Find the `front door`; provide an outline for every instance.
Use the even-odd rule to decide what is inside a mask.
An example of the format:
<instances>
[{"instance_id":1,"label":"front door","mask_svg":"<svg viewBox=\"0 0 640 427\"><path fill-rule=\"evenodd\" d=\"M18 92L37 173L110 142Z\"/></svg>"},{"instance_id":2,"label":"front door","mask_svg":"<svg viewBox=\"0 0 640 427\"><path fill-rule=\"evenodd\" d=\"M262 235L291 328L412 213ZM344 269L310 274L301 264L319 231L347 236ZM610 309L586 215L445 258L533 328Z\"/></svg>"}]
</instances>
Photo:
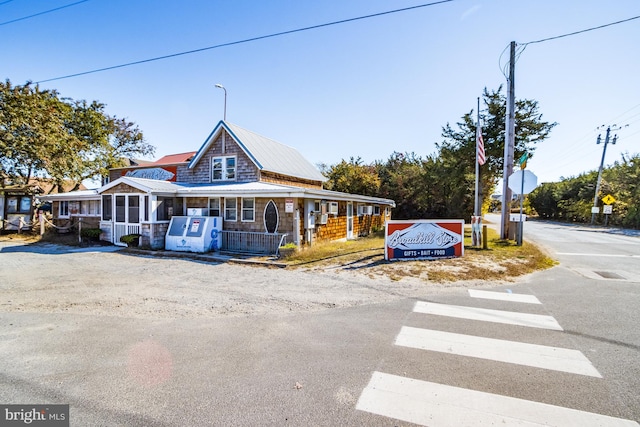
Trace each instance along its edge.
<instances>
[{"instance_id":1,"label":"front door","mask_svg":"<svg viewBox=\"0 0 640 427\"><path fill-rule=\"evenodd\" d=\"M140 234L140 204L141 196L137 194L128 194L124 195L115 195L115 212L114 216L115 220L113 243L120 246L126 246L126 243L120 242L121 237L128 234Z\"/></svg>"},{"instance_id":2,"label":"front door","mask_svg":"<svg viewBox=\"0 0 640 427\"><path fill-rule=\"evenodd\" d=\"M348 201L347 206L347 212L346 216L347 220L347 239L353 239L353 203Z\"/></svg>"}]
</instances>

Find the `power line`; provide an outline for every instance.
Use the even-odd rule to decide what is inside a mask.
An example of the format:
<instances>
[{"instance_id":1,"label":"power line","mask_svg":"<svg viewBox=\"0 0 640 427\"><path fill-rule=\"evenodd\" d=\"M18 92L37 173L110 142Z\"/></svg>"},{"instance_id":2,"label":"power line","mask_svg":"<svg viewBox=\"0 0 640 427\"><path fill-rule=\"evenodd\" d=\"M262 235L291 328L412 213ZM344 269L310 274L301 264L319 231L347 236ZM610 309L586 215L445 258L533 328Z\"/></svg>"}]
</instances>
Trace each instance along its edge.
<instances>
[{"instance_id":1,"label":"power line","mask_svg":"<svg viewBox=\"0 0 640 427\"><path fill-rule=\"evenodd\" d=\"M112 66L67 75L43 80L36 82L36 84L59 80L126 67L191 54L219 48L242 44L265 39L316 29L382 16L437 5L454 1L455 0L442 0L434 2L372 14L321 24L265 35L250 38L206 47L152 58L145 59Z\"/></svg>"},{"instance_id":2,"label":"power line","mask_svg":"<svg viewBox=\"0 0 640 427\"><path fill-rule=\"evenodd\" d=\"M71 7L88 1L90 0L82 0L77 2L56 8L41 12L31 15L19 18L4 22L0 23L0 27L1 26L17 22L35 17L46 14L66 8ZM13 0L9 0L2 3L0 5L8 2Z\"/></svg>"},{"instance_id":3,"label":"power line","mask_svg":"<svg viewBox=\"0 0 640 427\"><path fill-rule=\"evenodd\" d=\"M535 44L566 37L575 35L603 28L623 23L640 18L640 15L630 18L610 23L577 31L560 35L538 40L525 43L521 44L525 46L531 44Z\"/></svg>"},{"instance_id":4,"label":"power line","mask_svg":"<svg viewBox=\"0 0 640 427\"><path fill-rule=\"evenodd\" d=\"M0 2L0 6L11 2L12 1L14 0L5 0L7 1Z\"/></svg>"}]
</instances>

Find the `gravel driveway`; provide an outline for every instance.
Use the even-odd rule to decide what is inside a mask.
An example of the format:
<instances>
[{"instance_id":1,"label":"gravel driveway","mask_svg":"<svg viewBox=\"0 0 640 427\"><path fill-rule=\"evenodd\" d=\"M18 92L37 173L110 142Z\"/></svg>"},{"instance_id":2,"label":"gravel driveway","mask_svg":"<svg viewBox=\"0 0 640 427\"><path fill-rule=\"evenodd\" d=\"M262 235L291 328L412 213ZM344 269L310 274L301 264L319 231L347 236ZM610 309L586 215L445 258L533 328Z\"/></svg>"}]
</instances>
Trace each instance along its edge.
<instances>
[{"instance_id":1,"label":"gravel driveway","mask_svg":"<svg viewBox=\"0 0 640 427\"><path fill-rule=\"evenodd\" d=\"M115 247L78 248L52 244L27 244L15 241L0 241L0 312L21 312L71 313L139 318L211 318L227 316L273 314L317 310L387 302L407 297L423 297L434 289L464 285L459 283L445 285L428 283L410 277L395 281L371 271L319 269L286 269L224 263L210 263L187 259L161 258L128 253Z\"/></svg>"}]
</instances>

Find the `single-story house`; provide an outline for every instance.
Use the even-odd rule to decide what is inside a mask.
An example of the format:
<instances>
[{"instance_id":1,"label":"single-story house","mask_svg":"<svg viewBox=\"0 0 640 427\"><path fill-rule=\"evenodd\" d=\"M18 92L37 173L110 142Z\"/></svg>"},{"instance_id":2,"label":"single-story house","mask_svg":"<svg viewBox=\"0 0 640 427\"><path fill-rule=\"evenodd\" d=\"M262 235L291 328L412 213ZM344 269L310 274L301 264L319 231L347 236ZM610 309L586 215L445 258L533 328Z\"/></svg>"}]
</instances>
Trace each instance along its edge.
<instances>
[{"instance_id":1,"label":"single-story house","mask_svg":"<svg viewBox=\"0 0 640 427\"><path fill-rule=\"evenodd\" d=\"M311 244L315 241L349 239L368 234L374 230L383 228L395 204L394 200L323 190L323 183L327 179L295 149L225 121L220 121L197 152L169 156L171 163L158 162L111 170L108 183L94 190L53 195L42 197L52 202L54 218L74 221L74 217L82 217L85 224L92 220L103 231L102 238L119 246L122 235L140 234L140 245L158 249L165 247L165 238L172 216L213 216L222 218L222 249L272 253L274 247L284 242L293 242L298 245Z\"/></svg>"}]
</instances>

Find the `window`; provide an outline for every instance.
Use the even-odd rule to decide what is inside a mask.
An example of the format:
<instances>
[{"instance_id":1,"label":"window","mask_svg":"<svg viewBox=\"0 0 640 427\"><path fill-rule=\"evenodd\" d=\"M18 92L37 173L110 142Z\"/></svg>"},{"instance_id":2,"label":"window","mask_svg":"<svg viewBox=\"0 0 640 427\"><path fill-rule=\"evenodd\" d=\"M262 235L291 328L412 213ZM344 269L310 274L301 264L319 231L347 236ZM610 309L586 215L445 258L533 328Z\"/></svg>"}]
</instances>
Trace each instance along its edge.
<instances>
[{"instance_id":1,"label":"window","mask_svg":"<svg viewBox=\"0 0 640 427\"><path fill-rule=\"evenodd\" d=\"M67 201L60 201L59 204L59 217L69 217L69 202Z\"/></svg>"},{"instance_id":2,"label":"window","mask_svg":"<svg viewBox=\"0 0 640 427\"><path fill-rule=\"evenodd\" d=\"M235 180L236 164L236 159L234 155L230 157L217 157L212 159L212 181L231 180Z\"/></svg>"},{"instance_id":3,"label":"window","mask_svg":"<svg viewBox=\"0 0 640 427\"><path fill-rule=\"evenodd\" d=\"M157 197L157 221L166 221L170 220L173 215L174 205L174 198Z\"/></svg>"},{"instance_id":4,"label":"window","mask_svg":"<svg viewBox=\"0 0 640 427\"><path fill-rule=\"evenodd\" d=\"M79 208L80 215L91 216L96 216L100 214L100 208L99 201L91 200L85 201L80 201L80 210Z\"/></svg>"},{"instance_id":5,"label":"window","mask_svg":"<svg viewBox=\"0 0 640 427\"><path fill-rule=\"evenodd\" d=\"M128 223L140 223L140 200L139 196L128 196Z\"/></svg>"},{"instance_id":6,"label":"window","mask_svg":"<svg viewBox=\"0 0 640 427\"><path fill-rule=\"evenodd\" d=\"M220 202L220 198L213 198L209 199L209 216L221 216Z\"/></svg>"},{"instance_id":7,"label":"window","mask_svg":"<svg viewBox=\"0 0 640 427\"><path fill-rule=\"evenodd\" d=\"M255 198L242 198L242 221L247 222L253 222L255 219Z\"/></svg>"},{"instance_id":8,"label":"window","mask_svg":"<svg viewBox=\"0 0 640 427\"><path fill-rule=\"evenodd\" d=\"M329 207L329 213L332 214L337 215L338 213L338 202L330 202Z\"/></svg>"},{"instance_id":9,"label":"window","mask_svg":"<svg viewBox=\"0 0 640 427\"><path fill-rule=\"evenodd\" d=\"M373 205L373 215L379 216L380 214L380 207L379 205L375 205L374 207Z\"/></svg>"},{"instance_id":10,"label":"window","mask_svg":"<svg viewBox=\"0 0 640 427\"><path fill-rule=\"evenodd\" d=\"M116 215L115 221L118 222L122 223L126 221L125 200L126 200L125 196L115 196L115 203L116 207L115 211Z\"/></svg>"},{"instance_id":11,"label":"window","mask_svg":"<svg viewBox=\"0 0 640 427\"><path fill-rule=\"evenodd\" d=\"M111 221L112 219L112 196L110 195L103 195L102 198L102 204L103 212L102 219L105 221Z\"/></svg>"},{"instance_id":12,"label":"window","mask_svg":"<svg viewBox=\"0 0 640 427\"><path fill-rule=\"evenodd\" d=\"M149 206L150 198L149 196L145 196L144 199L144 208L143 206L144 212L144 221L147 222L149 221Z\"/></svg>"},{"instance_id":13,"label":"window","mask_svg":"<svg viewBox=\"0 0 640 427\"><path fill-rule=\"evenodd\" d=\"M26 196L22 196L20 202L20 212L25 213L29 213L31 210L32 205L32 201L31 197Z\"/></svg>"},{"instance_id":14,"label":"window","mask_svg":"<svg viewBox=\"0 0 640 427\"><path fill-rule=\"evenodd\" d=\"M18 198L16 197L11 197L7 199L7 213L14 213L18 212ZM67 207L67 212L68 212L68 208ZM68 217L68 213L67 214Z\"/></svg>"},{"instance_id":15,"label":"window","mask_svg":"<svg viewBox=\"0 0 640 427\"><path fill-rule=\"evenodd\" d=\"M237 199L235 198L225 198L225 211L224 220L227 221L237 221Z\"/></svg>"}]
</instances>

